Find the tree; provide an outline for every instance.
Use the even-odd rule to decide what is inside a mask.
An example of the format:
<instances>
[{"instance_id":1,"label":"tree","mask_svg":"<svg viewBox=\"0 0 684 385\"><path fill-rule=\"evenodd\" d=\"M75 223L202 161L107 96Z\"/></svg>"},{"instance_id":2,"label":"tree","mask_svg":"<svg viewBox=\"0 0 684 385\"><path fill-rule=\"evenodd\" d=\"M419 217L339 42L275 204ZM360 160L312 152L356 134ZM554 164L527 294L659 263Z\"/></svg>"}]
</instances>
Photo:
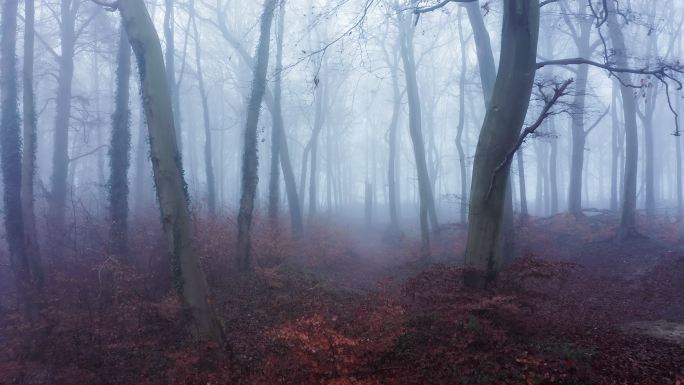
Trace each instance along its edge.
<instances>
[{"instance_id":1,"label":"tree","mask_svg":"<svg viewBox=\"0 0 684 385\"><path fill-rule=\"evenodd\" d=\"M281 129L279 155L286 190L292 228L294 235L301 235L303 232L302 205L299 196L303 191L298 192L292 164L290 159L286 132L283 124ZM236 50L241 60L247 67L254 68L254 59L229 29L227 23L225 16L225 10L219 1L216 11L217 15L217 21L213 23L220 31L225 40ZM264 101L271 114L274 124L282 123L283 120L277 118L276 104L282 102L275 100L275 95L271 95L270 90L266 86L264 97ZM279 115L282 116L282 110Z\"/></svg>"},{"instance_id":2,"label":"tree","mask_svg":"<svg viewBox=\"0 0 684 385\"><path fill-rule=\"evenodd\" d=\"M33 78L35 33L34 29L35 11L34 0L25 0L24 34L23 101L23 148L21 164L21 206L23 218L25 244L27 256L30 265L32 276L40 286L44 278L41 262L41 257L37 234L34 204L34 185L36 162L37 136Z\"/></svg>"},{"instance_id":3,"label":"tree","mask_svg":"<svg viewBox=\"0 0 684 385\"><path fill-rule=\"evenodd\" d=\"M268 214L273 224L277 226L277 221L279 208L280 192L280 152L283 133L283 122L281 101L282 95L283 49L285 12L285 0L279 4L276 34L276 60L274 78L274 100L272 116L273 123L271 139L271 154L268 207Z\"/></svg>"},{"instance_id":4,"label":"tree","mask_svg":"<svg viewBox=\"0 0 684 385\"><path fill-rule=\"evenodd\" d=\"M277 0L265 0L264 7L260 24L260 36L256 51L256 57L253 75L252 89L248 102L247 116L244 135L244 147L242 169L242 189L238 219L238 234L236 263L239 271L249 271L252 267L250 254L251 250L251 230L258 177L257 133L259 116L262 102L266 87L266 76L269 58L270 32Z\"/></svg>"},{"instance_id":5,"label":"tree","mask_svg":"<svg viewBox=\"0 0 684 385\"><path fill-rule=\"evenodd\" d=\"M539 0L511 0L504 3L504 9L500 65L491 99L478 141L473 168L468 233L466 246L465 265L471 269L465 276L465 284L472 287L484 287L495 278L498 269L502 262L502 251L499 247L502 218L510 165L510 161L506 162L509 153L518 140L528 107L536 70L536 57L539 26ZM504 165L500 171L496 171L502 163Z\"/></svg>"},{"instance_id":6,"label":"tree","mask_svg":"<svg viewBox=\"0 0 684 385\"><path fill-rule=\"evenodd\" d=\"M0 156L2 163L4 218L4 222L9 250L11 265L17 276L19 283L25 283L29 276L29 267L24 236L24 228L21 199L21 179L22 175L20 127L21 123L18 108L18 93L16 63L17 20L18 6L18 0L6 0L2 6L0 46L2 50L2 56L0 66L0 101L1 105L0 130Z\"/></svg>"},{"instance_id":7,"label":"tree","mask_svg":"<svg viewBox=\"0 0 684 385\"><path fill-rule=\"evenodd\" d=\"M425 153L425 146L421 126L421 111L418 84L416 74L416 66L413 41L415 26L411 18L406 16L402 11L398 9L397 16L400 44L400 51L404 70L409 110L409 130L412 143L418 181L420 213L420 222L422 245L422 253L424 258L428 258L430 254L430 238L429 229L431 225L435 231L439 227L427 165Z\"/></svg>"},{"instance_id":8,"label":"tree","mask_svg":"<svg viewBox=\"0 0 684 385\"><path fill-rule=\"evenodd\" d=\"M204 158L207 188L208 210L211 215L214 215L216 211L216 186L213 163L212 146L211 144L212 140L211 126L207 92L205 84L201 62L201 52L200 37L195 15L194 6L194 0L191 3L191 14L195 43L195 53L196 71L202 108L205 140L204 151Z\"/></svg>"},{"instance_id":9,"label":"tree","mask_svg":"<svg viewBox=\"0 0 684 385\"><path fill-rule=\"evenodd\" d=\"M112 116L112 127L111 142L109 151L110 163L110 175L108 184L109 192L109 206L111 223L110 234L110 240L112 252L123 255L127 250L128 218L128 199L129 195L128 174L130 163L130 153L131 143L129 97L129 84L131 69L130 57L131 51L124 25L121 25L117 59L116 82L115 110Z\"/></svg>"},{"instance_id":10,"label":"tree","mask_svg":"<svg viewBox=\"0 0 684 385\"><path fill-rule=\"evenodd\" d=\"M165 52L165 59L167 79L170 88L175 125L176 134L179 150L182 154L182 136L180 112L180 104L178 88L175 71L175 39L174 32L175 28L174 5L174 0L165 0L165 10L163 28L166 47Z\"/></svg>"},{"instance_id":11,"label":"tree","mask_svg":"<svg viewBox=\"0 0 684 385\"><path fill-rule=\"evenodd\" d=\"M637 124L636 105L631 86L631 75L626 72L619 72L616 76L621 84L620 91L622 98L625 136L626 140L625 147L625 162L623 196L620 224L617 235L618 240L624 240L637 234L635 212L636 208L637 188L638 156L638 137ZM623 33L617 17L615 5L612 1L605 1L606 18L612 47L615 53L615 66L622 68L628 68L627 50Z\"/></svg>"},{"instance_id":12,"label":"tree","mask_svg":"<svg viewBox=\"0 0 684 385\"><path fill-rule=\"evenodd\" d=\"M53 169L51 181L50 201L48 217L51 229L56 235L57 242L61 242L64 235L66 202L68 188L67 184L69 160L69 129L72 95L72 83L74 72L74 61L76 36L75 23L81 4L81 0L62 0L60 4L60 53L57 58L59 64L57 85L55 123L54 133ZM55 249L58 254L61 247L58 243Z\"/></svg>"},{"instance_id":13,"label":"tree","mask_svg":"<svg viewBox=\"0 0 684 385\"><path fill-rule=\"evenodd\" d=\"M176 289L193 326L193 330L198 336L221 340L220 326L210 306L208 288L194 243L191 220L180 155L177 147L170 93L164 66L161 45L143 0L125 0L117 3L129 41L136 56L140 76L142 99L149 132L150 152L163 229L167 241Z\"/></svg>"}]
</instances>

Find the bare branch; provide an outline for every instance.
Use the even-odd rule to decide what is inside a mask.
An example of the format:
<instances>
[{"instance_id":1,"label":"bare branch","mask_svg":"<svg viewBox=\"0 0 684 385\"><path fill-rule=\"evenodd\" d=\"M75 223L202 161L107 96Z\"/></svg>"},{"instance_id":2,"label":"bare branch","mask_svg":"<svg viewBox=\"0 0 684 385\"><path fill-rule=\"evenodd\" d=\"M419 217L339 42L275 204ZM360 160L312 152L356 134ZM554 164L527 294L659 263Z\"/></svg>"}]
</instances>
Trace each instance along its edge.
<instances>
[{"instance_id":1,"label":"bare branch","mask_svg":"<svg viewBox=\"0 0 684 385\"><path fill-rule=\"evenodd\" d=\"M572 78L567 80L560 85L555 87L553 96L547 101L536 121L532 124L524 129L514 146L508 153L502 162L497 166L492 174L490 183L486 198L485 200L488 201L493 191L495 178L503 170L508 166L509 166L515 154L529 135L534 133L550 115L552 115L551 109L561 97L567 94L566 91L569 86L575 81Z\"/></svg>"}]
</instances>

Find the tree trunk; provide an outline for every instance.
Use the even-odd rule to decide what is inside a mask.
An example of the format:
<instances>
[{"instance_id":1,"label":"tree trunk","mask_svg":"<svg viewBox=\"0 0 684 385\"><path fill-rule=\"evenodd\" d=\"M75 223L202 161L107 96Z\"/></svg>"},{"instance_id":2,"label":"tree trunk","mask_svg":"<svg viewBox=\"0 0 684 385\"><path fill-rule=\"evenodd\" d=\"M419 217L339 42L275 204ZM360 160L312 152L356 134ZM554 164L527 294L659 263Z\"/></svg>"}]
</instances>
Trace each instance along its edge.
<instances>
[{"instance_id":1,"label":"tree trunk","mask_svg":"<svg viewBox=\"0 0 684 385\"><path fill-rule=\"evenodd\" d=\"M310 155L309 206L309 210L308 214L309 220L315 216L317 209L317 182L318 178L317 167L317 160L318 138L325 122L327 103L327 82L322 79L316 87L314 127L313 128L312 136L309 143Z\"/></svg>"},{"instance_id":2,"label":"tree trunk","mask_svg":"<svg viewBox=\"0 0 684 385\"><path fill-rule=\"evenodd\" d=\"M414 26L411 19L398 10L398 16L401 53L405 76L409 110L409 129L412 142L418 181L422 248L423 258L430 258L430 242L429 225L435 230L439 227L430 180L427 167L424 141L421 126L421 110L418 85L416 75L416 69L413 44ZM428 216L431 222L428 223Z\"/></svg>"},{"instance_id":3,"label":"tree trunk","mask_svg":"<svg viewBox=\"0 0 684 385\"><path fill-rule=\"evenodd\" d=\"M125 27L121 24L120 31L120 37L117 61L115 109L112 119L112 133L109 153L110 159L110 176L108 185L109 191L109 204L111 224L110 231L110 244L113 254L124 254L127 250L128 216L128 206L129 188L127 175L130 163L130 150L131 144L129 98L129 82L131 71L130 50L130 44L126 35Z\"/></svg>"},{"instance_id":4,"label":"tree trunk","mask_svg":"<svg viewBox=\"0 0 684 385\"><path fill-rule=\"evenodd\" d=\"M251 229L258 178L258 157L257 152L258 140L257 135L260 110L266 86L266 75L269 58L270 34L274 11L278 0L267 0L264 5L260 28L260 35L256 55L251 93L248 102L247 114L244 137L244 144L242 166L242 189L238 219L237 257L236 261L238 270L245 272L252 270L251 251Z\"/></svg>"},{"instance_id":5,"label":"tree trunk","mask_svg":"<svg viewBox=\"0 0 684 385\"><path fill-rule=\"evenodd\" d=\"M280 152L283 133L283 122L281 101L282 93L282 75L283 67L282 62L283 52L285 1L282 1L279 6L276 33L276 61L274 77L274 103L272 117L273 123L272 127L270 175L269 186L268 215L271 220L273 226L277 226L280 196Z\"/></svg>"},{"instance_id":6,"label":"tree trunk","mask_svg":"<svg viewBox=\"0 0 684 385\"><path fill-rule=\"evenodd\" d=\"M65 228L65 216L67 192L67 182L69 163L69 129L72 93L72 82L74 70L73 60L75 48L75 36L74 25L78 6L71 7L74 0L65 0L60 3L61 9L60 38L61 44L57 85L55 125L54 134L53 169L51 182L50 201L48 217L49 217L50 231L55 238L56 242L54 246L55 256L59 256L66 235Z\"/></svg>"},{"instance_id":7,"label":"tree trunk","mask_svg":"<svg viewBox=\"0 0 684 385\"><path fill-rule=\"evenodd\" d=\"M465 87L467 79L467 66L466 43L462 26L462 19L459 11L458 25L460 44L460 54L461 60L460 64L459 95L459 113L457 129L456 144L458 155L460 171L460 186L461 190L460 199L460 210L459 217L461 223L466 223L467 219L468 206L467 187L467 166L465 152L463 146L463 135L465 127Z\"/></svg>"},{"instance_id":8,"label":"tree trunk","mask_svg":"<svg viewBox=\"0 0 684 385\"><path fill-rule=\"evenodd\" d=\"M681 136L675 137L676 147L676 187L677 199L678 215L681 216L684 211L684 201L682 185L682 157L681 140ZM677 98L675 106L678 113L681 113L680 104L681 106L681 98Z\"/></svg>"},{"instance_id":9,"label":"tree trunk","mask_svg":"<svg viewBox=\"0 0 684 385\"><path fill-rule=\"evenodd\" d=\"M525 178L524 159L524 152L521 147L516 153L518 173L519 193L520 209L521 219L525 220L529 214L527 203L526 184Z\"/></svg>"},{"instance_id":10,"label":"tree trunk","mask_svg":"<svg viewBox=\"0 0 684 385\"><path fill-rule=\"evenodd\" d=\"M163 229L166 236L176 288L182 303L194 326L193 330L198 336L221 340L220 326L211 309L208 300L209 293L206 281L194 243L187 191L183 176L181 159L177 145L169 86L165 71L161 46L152 21L142 0L119 1L118 5L128 37L136 57L140 74L142 99L149 131L150 151L158 200L160 208Z\"/></svg>"},{"instance_id":11,"label":"tree trunk","mask_svg":"<svg viewBox=\"0 0 684 385\"><path fill-rule=\"evenodd\" d=\"M164 28L165 50L165 58L167 82L170 88L172 104L176 138L179 151L182 156L182 141L180 111L180 103L179 99L178 86L176 82L175 65L175 46L174 27L175 23L174 10L174 0L165 0Z\"/></svg>"},{"instance_id":12,"label":"tree trunk","mask_svg":"<svg viewBox=\"0 0 684 385\"><path fill-rule=\"evenodd\" d=\"M488 107L476 150L471 188L471 199L465 259L466 266L471 269L464 277L466 286L482 288L495 278L503 261L500 236L506 190L510 167L506 158L517 142L527 112L536 70L536 58L539 27L539 0L511 0L504 3L504 9L500 66L497 76L490 106ZM502 163L506 164L500 172L495 171Z\"/></svg>"},{"instance_id":13,"label":"tree trunk","mask_svg":"<svg viewBox=\"0 0 684 385\"><path fill-rule=\"evenodd\" d=\"M568 196L568 209L569 213L578 216L582 214L583 169L584 163L584 156L586 143L585 120L585 109L586 91L588 80L588 65L580 65L577 69L577 77L575 83L575 94L573 104L573 108L574 112L571 117L572 124L571 128L572 138L571 166ZM582 20L580 26L580 35L576 40L579 57L591 57L590 41L592 25L590 22Z\"/></svg>"},{"instance_id":14,"label":"tree trunk","mask_svg":"<svg viewBox=\"0 0 684 385\"><path fill-rule=\"evenodd\" d=\"M209 214L213 216L216 212L216 184L213 164L212 145L212 139L210 115L208 101L208 95L205 84L201 64L201 50L200 37L194 13L194 0L191 4L192 14L193 29L195 40L195 53L197 77L202 108L205 138L204 149L204 158L207 189L207 201Z\"/></svg>"},{"instance_id":15,"label":"tree trunk","mask_svg":"<svg viewBox=\"0 0 684 385\"><path fill-rule=\"evenodd\" d=\"M549 166L549 177L551 205L550 212L551 215L555 215L558 211L559 204L558 199L558 149L558 138L556 134L555 118L551 117L550 118L549 126L552 137L551 144Z\"/></svg>"},{"instance_id":16,"label":"tree trunk","mask_svg":"<svg viewBox=\"0 0 684 385\"><path fill-rule=\"evenodd\" d=\"M281 122L282 129L281 129L279 154L285 185L290 213L291 224L295 235L301 235L303 232L302 210L304 193L303 186L300 186L299 196L297 190L297 186L289 153L288 145L282 117L282 112L279 114L275 110L277 103L280 109L281 100L276 101L274 96L270 94L269 89L266 88L264 99L265 104L269 108L274 124ZM219 13L219 17L218 24L224 38L235 48L243 62L250 67L254 67L254 60L247 51L240 43L230 32L227 27L225 18L223 13ZM280 119L276 118L276 115L280 115ZM285 3L282 1L283 9Z\"/></svg>"},{"instance_id":17,"label":"tree trunk","mask_svg":"<svg viewBox=\"0 0 684 385\"><path fill-rule=\"evenodd\" d=\"M25 0L24 64L23 73L23 144L21 180L21 203L24 226L25 245L32 276L40 286L44 278L38 239L34 203L34 184L36 165L37 137L37 120L35 108L33 77L34 68L34 49L35 33L34 29L35 11L34 0Z\"/></svg>"},{"instance_id":18,"label":"tree trunk","mask_svg":"<svg viewBox=\"0 0 684 385\"><path fill-rule=\"evenodd\" d=\"M611 160L611 185L610 208L613 211L617 211L618 207L618 177L620 145L619 143L620 137L620 133L617 109L617 103L618 85L615 79L612 83L612 101L611 105L612 133Z\"/></svg>"},{"instance_id":19,"label":"tree trunk","mask_svg":"<svg viewBox=\"0 0 684 385\"><path fill-rule=\"evenodd\" d=\"M485 26L478 1L473 1L465 4L469 19L473 32L478 60L478 64L480 68L480 75L485 105L488 109L491 100L495 82L497 76L495 63L489 35Z\"/></svg>"},{"instance_id":20,"label":"tree trunk","mask_svg":"<svg viewBox=\"0 0 684 385\"><path fill-rule=\"evenodd\" d=\"M489 108L494 90L494 86L497 76L497 72L491 44L490 37L485 25L478 1L465 3L465 5L473 32L477 55L485 108ZM504 225L501 232L499 248L506 260L511 259L513 250L514 229L513 210L513 196L512 181L510 181L504 202L505 207L504 212Z\"/></svg>"},{"instance_id":21,"label":"tree trunk","mask_svg":"<svg viewBox=\"0 0 684 385\"><path fill-rule=\"evenodd\" d=\"M29 267L24 236L24 227L21 200L21 174L22 170L21 159L20 117L18 110L18 92L16 62L17 21L18 5L18 0L6 0L2 6L0 47L2 48L0 88L1 115L0 119L0 153L3 179L4 199L4 221L11 265L18 278L17 283L25 283L29 277Z\"/></svg>"},{"instance_id":22,"label":"tree trunk","mask_svg":"<svg viewBox=\"0 0 684 385\"><path fill-rule=\"evenodd\" d=\"M631 82L631 75L623 72L616 75L621 83L620 89L622 98L625 130L625 161L623 187L623 197L621 213L621 220L617 235L618 240L623 241L628 238L638 234L636 227L636 207L638 160L638 136L636 114L636 104L632 89L628 86ZM615 65L621 68L627 68L628 64L626 44L621 27L618 23L614 2L608 1L607 6L609 33L614 51Z\"/></svg>"}]
</instances>

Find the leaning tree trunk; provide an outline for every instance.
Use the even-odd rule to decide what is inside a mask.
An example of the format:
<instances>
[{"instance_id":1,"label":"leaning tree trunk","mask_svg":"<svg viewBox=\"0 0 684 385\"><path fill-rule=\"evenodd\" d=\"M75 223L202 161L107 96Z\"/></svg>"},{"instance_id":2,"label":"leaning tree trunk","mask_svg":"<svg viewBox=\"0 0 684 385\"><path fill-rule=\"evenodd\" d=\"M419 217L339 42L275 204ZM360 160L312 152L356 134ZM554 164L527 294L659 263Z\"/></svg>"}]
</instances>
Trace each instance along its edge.
<instances>
[{"instance_id":1,"label":"leaning tree trunk","mask_svg":"<svg viewBox=\"0 0 684 385\"><path fill-rule=\"evenodd\" d=\"M61 44L57 85L53 159L52 163L53 169L51 182L50 201L48 217L51 231L56 240L55 249L55 254L59 255L62 246L59 242L64 242L63 238L66 234L64 230L65 226L65 216L67 192L67 182L69 163L69 129L72 93L72 84L74 69L73 59L75 51L75 25L76 12L71 5L73 1L65 0L61 3L61 12L60 35Z\"/></svg>"},{"instance_id":2,"label":"leaning tree trunk","mask_svg":"<svg viewBox=\"0 0 684 385\"><path fill-rule=\"evenodd\" d=\"M33 85L34 49L35 33L34 29L35 11L34 0L25 0L25 15L23 85L23 145L21 181L21 203L24 226L25 245L32 276L40 286L44 278L42 267L40 249L38 241L34 204L34 184L36 164L37 138L37 118L35 110L34 90Z\"/></svg>"},{"instance_id":3,"label":"leaning tree trunk","mask_svg":"<svg viewBox=\"0 0 684 385\"><path fill-rule=\"evenodd\" d=\"M631 74L621 72L616 75L621 84L620 88L622 99L625 130L625 161L623 185L623 196L620 225L617 234L617 239L621 241L638 234L636 227L636 215L638 156L638 132L637 127L636 104L632 88L628 86L631 82ZM612 1L606 1L608 17L607 21L610 36L613 47L616 67L627 68L628 64L627 51L623 32L619 24L615 6Z\"/></svg>"},{"instance_id":4,"label":"leaning tree trunk","mask_svg":"<svg viewBox=\"0 0 684 385\"><path fill-rule=\"evenodd\" d=\"M188 198L176 139L170 93L165 72L161 46L152 21L142 0L119 1L118 5L129 40L136 56L140 75L142 99L149 132L150 152L163 229L166 236L176 288L197 335L219 340L221 336L220 327L209 304L207 284L194 243Z\"/></svg>"},{"instance_id":5,"label":"leaning tree trunk","mask_svg":"<svg viewBox=\"0 0 684 385\"><path fill-rule=\"evenodd\" d=\"M250 254L251 250L251 229L258 178L257 131L261 105L266 87L266 75L269 58L270 32L275 8L278 0L267 0L264 5L260 28L260 35L256 53L252 89L248 102L247 114L244 138L244 150L242 164L242 189L238 219L237 257L236 261L238 270L243 271L249 271L252 267Z\"/></svg>"},{"instance_id":6,"label":"leaning tree trunk","mask_svg":"<svg viewBox=\"0 0 684 385\"><path fill-rule=\"evenodd\" d=\"M16 51L18 0L5 0L2 9L0 46L2 50L0 87L1 114L0 121L0 153L4 193L4 221L10 256L11 266L18 278L18 283L25 283L29 276L29 267L24 240L24 229L21 200L21 159L20 118L18 110L18 92L16 62Z\"/></svg>"},{"instance_id":7,"label":"leaning tree trunk","mask_svg":"<svg viewBox=\"0 0 684 385\"><path fill-rule=\"evenodd\" d=\"M116 254L123 254L127 251L128 217L128 200L129 196L128 171L130 164L131 135L130 130L129 88L129 82L131 71L131 50L123 23L120 28L120 37L117 61L115 110L112 116L112 127L111 142L109 151L110 161L110 174L108 186L109 190L109 206L111 223L110 232L110 244L112 252Z\"/></svg>"},{"instance_id":8,"label":"leaning tree trunk","mask_svg":"<svg viewBox=\"0 0 684 385\"><path fill-rule=\"evenodd\" d=\"M482 288L495 278L502 263L502 250L499 246L505 196L510 167L507 157L516 145L527 112L536 70L536 58L539 27L539 0L508 0L504 5L503 28L500 61L500 69L497 75L491 102L488 108L478 142L473 169L468 232L465 257L465 264L470 270L464 277L465 285ZM498 173L497 170L501 164L506 164Z\"/></svg>"}]
</instances>

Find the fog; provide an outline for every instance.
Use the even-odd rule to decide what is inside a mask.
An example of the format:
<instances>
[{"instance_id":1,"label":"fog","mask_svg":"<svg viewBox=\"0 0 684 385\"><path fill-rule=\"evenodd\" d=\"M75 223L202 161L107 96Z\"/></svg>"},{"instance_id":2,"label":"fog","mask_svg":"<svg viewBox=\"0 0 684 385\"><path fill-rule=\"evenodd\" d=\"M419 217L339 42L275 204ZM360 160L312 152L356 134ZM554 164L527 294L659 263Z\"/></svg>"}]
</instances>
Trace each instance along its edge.
<instances>
[{"instance_id":1,"label":"fog","mask_svg":"<svg viewBox=\"0 0 684 385\"><path fill-rule=\"evenodd\" d=\"M645 350L673 349L678 359L661 356L641 360L654 370L624 377L620 383L681 383L681 363L682 299L667 297L681 290L682 214L684 210L681 143L682 66L684 3L679 0L261 0L2 0L0 61L2 112L0 128L3 204L0 303L0 337L34 358L7 355L0 364L39 365L45 373L32 377L15 368L9 383L144 383L232 383L509 383L491 374L500 371L462 360L451 373L441 368L440 342L418 342L399 355L396 349L407 335L368 334L375 347L394 340L390 354L367 362L358 357L369 357L332 338L355 338L362 332L337 325L338 316L353 325L350 307L367 299L339 299L348 295L386 298L382 305L369 305L386 328L401 310L404 331L416 327L409 315L425 312L436 320L463 319L466 335L496 334L499 326L519 316L530 329L537 317L552 330L539 332L550 340L562 334L561 317L590 293L615 290L576 324L587 328L599 322L609 337L620 330L633 341L619 343L619 357L631 356L630 343L649 337ZM64 346L66 339L51 329L88 309L90 324L76 327L104 345L97 328L128 330L122 306L160 310L137 323L160 328L140 332L152 347L163 344L162 334L175 334L174 356L151 378L141 367L112 380L92 362L76 364L77 372L65 373L66 363L49 359L47 346ZM603 356L591 363L528 347L532 334L506 329L504 343L514 347L515 378L532 383L556 383L548 378L606 383L620 372L602 345L588 346L584 337L562 335L580 356ZM328 341L331 359L314 365L325 353L302 353L291 345L281 361L271 358L271 348L259 345L262 376L242 371L250 365L240 349L284 333L304 333L313 318ZM641 294L627 291L657 281L664 300L649 308L650 316L622 311L615 302L633 310ZM488 304L474 309L461 297L434 300L458 308L450 314L414 298L422 289L424 297L454 291ZM528 299L558 319L548 320L525 307L530 288L562 297ZM108 345L89 355L131 363ZM491 298L512 298L516 316L498 314L500 304ZM210 341L212 354L194 352L188 341ZM290 299L288 317L271 301L283 293ZM522 350L547 362L519 361ZM568 291L550 288L567 274ZM396 369L415 359L426 364L412 369ZM562 359L573 361L571 366L549 370ZM139 347L141 363L151 359L149 351ZM77 342L70 356L88 351ZM659 329L680 330L662 338ZM407 305L403 296L412 291L414 301ZM509 339L520 332L525 343ZM187 363L186 355L205 363ZM257 309L267 313L247 319ZM304 346L319 337L307 335Z\"/></svg>"}]
</instances>

